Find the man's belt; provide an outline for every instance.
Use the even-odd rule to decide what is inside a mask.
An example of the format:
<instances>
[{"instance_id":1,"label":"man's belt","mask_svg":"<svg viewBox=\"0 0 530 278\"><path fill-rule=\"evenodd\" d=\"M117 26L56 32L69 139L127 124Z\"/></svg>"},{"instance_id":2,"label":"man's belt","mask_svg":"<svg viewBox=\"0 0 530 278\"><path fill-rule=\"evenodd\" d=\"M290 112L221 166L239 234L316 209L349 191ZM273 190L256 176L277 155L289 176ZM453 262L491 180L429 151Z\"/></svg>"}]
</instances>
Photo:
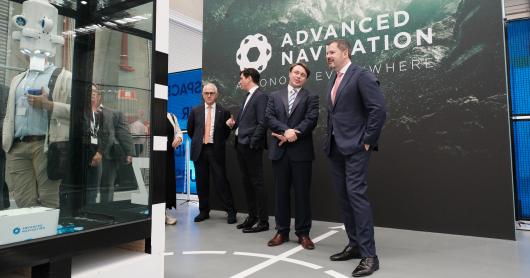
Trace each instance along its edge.
<instances>
[{"instance_id":1,"label":"man's belt","mask_svg":"<svg viewBox=\"0 0 530 278\"><path fill-rule=\"evenodd\" d=\"M31 142L40 141L45 139L45 136L43 135L27 135L29 136L18 137L14 139L14 143L23 142Z\"/></svg>"}]
</instances>

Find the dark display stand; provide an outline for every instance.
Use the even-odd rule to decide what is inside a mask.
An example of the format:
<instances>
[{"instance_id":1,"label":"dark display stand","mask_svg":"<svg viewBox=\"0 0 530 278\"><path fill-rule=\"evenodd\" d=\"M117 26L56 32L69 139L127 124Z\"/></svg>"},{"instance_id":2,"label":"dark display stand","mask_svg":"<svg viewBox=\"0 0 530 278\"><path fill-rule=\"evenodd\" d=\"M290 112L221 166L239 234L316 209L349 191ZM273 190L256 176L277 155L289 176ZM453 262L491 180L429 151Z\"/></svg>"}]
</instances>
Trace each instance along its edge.
<instances>
[{"instance_id":1,"label":"dark display stand","mask_svg":"<svg viewBox=\"0 0 530 278\"><path fill-rule=\"evenodd\" d=\"M91 227L90 223L75 223L86 228L81 231L0 246L0 276L5 272L24 267L32 267L32 277L51 277L58 278L71 276L72 257L97 248L108 247L139 240L145 240L145 252L150 254L151 218L146 216L146 206L140 207L128 201L121 201L104 204L83 205L81 194L73 194L63 197L61 210L60 225L80 221L74 216L87 216L98 221L98 227ZM121 1L117 0L102 0L100 1L87 1L85 5L78 1L65 1L64 6L56 6L60 14L76 20L76 28L93 25L107 20L113 15L120 15L125 10L148 3L153 3L152 32L123 26L110 27L118 31L148 39L153 41L151 75L151 134L157 136L165 135L165 119L166 103L154 97L154 82L167 84L167 55L155 51L156 9L156 1L138 0ZM72 75L72 92L86 91L91 87L93 69L84 65L93 65L94 59L95 33L77 36L74 43L74 55ZM82 130L81 117L76 117L88 102L86 94L72 94L71 107L71 124L70 137L73 145L80 144ZM151 216L151 204L165 202L165 169L158 167L151 172L149 183L150 189L148 212ZM80 192L83 179L82 164L73 162L69 185L72 192ZM150 165L165 165L165 152L151 152ZM71 155L78 158L83 156L81 149L74 149ZM76 4L76 9L68 8L70 4ZM15 0L14 2L22 3L22 0ZM162 70L166 69L165 78Z\"/></svg>"}]
</instances>

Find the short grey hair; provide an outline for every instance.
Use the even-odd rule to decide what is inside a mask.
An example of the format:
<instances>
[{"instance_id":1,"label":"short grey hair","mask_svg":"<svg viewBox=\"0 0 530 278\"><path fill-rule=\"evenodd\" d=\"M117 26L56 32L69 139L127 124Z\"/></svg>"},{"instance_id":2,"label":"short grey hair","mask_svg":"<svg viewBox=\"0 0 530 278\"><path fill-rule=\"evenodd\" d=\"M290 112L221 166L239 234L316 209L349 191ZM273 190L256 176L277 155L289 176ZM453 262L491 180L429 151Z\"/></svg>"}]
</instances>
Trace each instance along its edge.
<instances>
[{"instance_id":1,"label":"short grey hair","mask_svg":"<svg viewBox=\"0 0 530 278\"><path fill-rule=\"evenodd\" d=\"M209 87L213 89L217 94L218 92L218 90L216 85L212 83L208 82L203 86L203 90L204 92L204 88Z\"/></svg>"}]
</instances>

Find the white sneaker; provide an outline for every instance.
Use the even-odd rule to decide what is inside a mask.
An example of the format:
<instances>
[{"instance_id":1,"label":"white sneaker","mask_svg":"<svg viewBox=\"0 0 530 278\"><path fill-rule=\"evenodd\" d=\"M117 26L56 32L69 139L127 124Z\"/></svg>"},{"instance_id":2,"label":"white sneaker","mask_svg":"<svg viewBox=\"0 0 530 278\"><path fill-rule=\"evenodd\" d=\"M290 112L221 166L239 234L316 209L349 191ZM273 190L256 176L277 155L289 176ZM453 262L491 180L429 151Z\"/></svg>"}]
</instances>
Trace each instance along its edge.
<instances>
[{"instance_id":1,"label":"white sneaker","mask_svg":"<svg viewBox=\"0 0 530 278\"><path fill-rule=\"evenodd\" d=\"M177 222L176 218L173 217L169 215L170 214L166 212L165 223L168 225L175 225Z\"/></svg>"}]
</instances>

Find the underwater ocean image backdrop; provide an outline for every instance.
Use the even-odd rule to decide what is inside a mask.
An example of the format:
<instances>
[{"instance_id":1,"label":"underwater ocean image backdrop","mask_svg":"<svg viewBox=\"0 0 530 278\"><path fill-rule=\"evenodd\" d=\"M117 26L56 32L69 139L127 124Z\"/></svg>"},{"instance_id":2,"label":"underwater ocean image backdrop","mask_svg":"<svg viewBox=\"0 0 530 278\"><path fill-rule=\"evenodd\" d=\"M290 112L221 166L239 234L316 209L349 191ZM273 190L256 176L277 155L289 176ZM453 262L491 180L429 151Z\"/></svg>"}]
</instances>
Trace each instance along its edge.
<instances>
[{"instance_id":1,"label":"underwater ocean image backdrop","mask_svg":"<svg viewBox=\"0 0 530 278\"><path fill-rule=\"evenodd\" d=\"M243 98L243 92L238 88L239 70L254 66L261 74L260 86L268 93L287 85L289 65L295 62L307 63L312 73L305 87L321 96L319 123L314 133L317 158L314 164L312 191L314 219L339 221L340 217L330 180L329 165L322 149L327 114L326 87L333 74L326 64L326 42L335 38L346 38L352 45L352 62L373 71L378 77L387 102L388 116L380 141L380 152L373 153L369 171L369 187L376 225L380 226L501 238L513 238L513 203L508 112L502 8L502 1L456 0L295 0L285 1L234 0L230 1L204 1L204 16L203 80L216 83L220 91L219 103L236 115ZM232 170L235 192L240 187L238 173ZM236 155L228 148L228 159ZM272 174L267 166L266 176Z\"/></svg>"}]
</instances>

